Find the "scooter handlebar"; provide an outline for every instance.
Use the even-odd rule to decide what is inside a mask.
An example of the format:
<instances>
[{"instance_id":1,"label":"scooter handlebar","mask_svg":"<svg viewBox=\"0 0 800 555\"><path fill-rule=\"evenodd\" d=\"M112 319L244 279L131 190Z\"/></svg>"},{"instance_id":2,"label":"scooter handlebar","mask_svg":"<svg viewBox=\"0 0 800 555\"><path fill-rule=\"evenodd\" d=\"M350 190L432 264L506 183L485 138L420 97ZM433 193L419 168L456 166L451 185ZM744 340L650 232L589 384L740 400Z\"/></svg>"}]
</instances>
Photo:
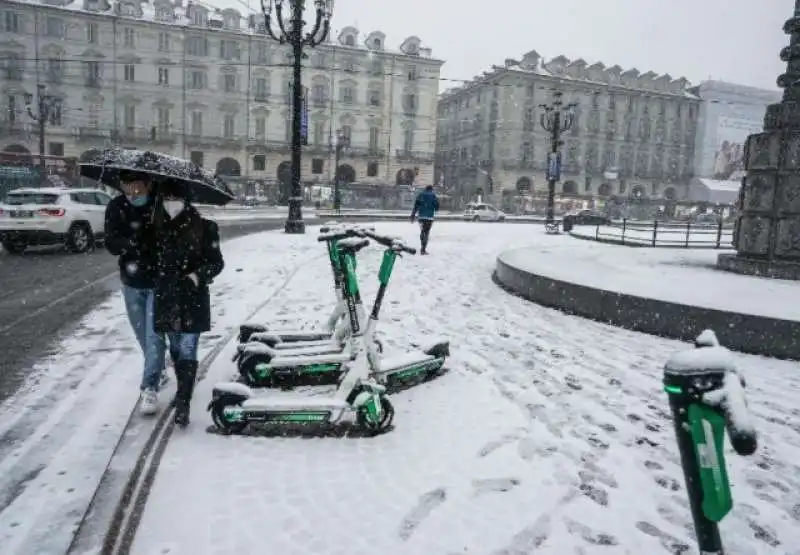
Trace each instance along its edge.
<instances>
[{"instance_id":1,"label":"scooter handlebar","mask_svg":"<svg viewBox=\"0 0 800 555\"><path fill-rule=\"evenodd\" d=\"M327 242L335 240L341 240L346 238L359 237L364 237L363 232L357 228L350 228L338 229L330 229L327 233L323 233L318 236L318 242Z\"/></svg>"},{"instance_id":2,"label":"scooter handlebar","mask_svg":"<svg viewBox=\"0 0 800 555\"><path fill-rule=\"evenodd\" d=\"M363 230L373 230L375 227L365 227L354 225L339 225L335 226L324 226L320 228L320 234L317 241L322 242L336 240L349 237L363 237Z\"/></svg>"},{"instance_id":3,"label":"scooter handlebar","mask_svg":"<svg viewBox=\"0 0 800 555\"><path fill-rule=\"evenodd\" d=\"M363 235L386 247L390 248L398 252L404 252L410 254L416 254L416 249L407 246L398 238L378 234L371 230L362 230Z\"/></svg>"}]
</instances>

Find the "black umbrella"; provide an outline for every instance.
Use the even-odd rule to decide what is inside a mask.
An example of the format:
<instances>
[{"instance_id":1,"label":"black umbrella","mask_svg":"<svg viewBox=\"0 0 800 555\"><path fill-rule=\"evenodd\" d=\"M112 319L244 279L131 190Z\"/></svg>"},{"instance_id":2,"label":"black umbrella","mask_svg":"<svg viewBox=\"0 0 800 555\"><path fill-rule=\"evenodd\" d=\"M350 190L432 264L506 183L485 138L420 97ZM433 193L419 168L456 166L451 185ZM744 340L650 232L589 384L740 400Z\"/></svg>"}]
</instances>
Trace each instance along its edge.
<instances>
[{"instance_id":1,"label":"black umbrella","mask_svg":"<svg viewBox=\"0 0 800 555\"><path fill-rule=\"evenodd\" d=\"M120 189L120 173L138 174L153 181L157 186L162 185L172 190L183 190L193 202L202 204L225 205L234 199L234 194L225 182L219 177L189 161L169 155L151 151L116 148L88 151L82 158L79 164L82 176L99 181L113 188Z\"/></svg>"}]
</instances>

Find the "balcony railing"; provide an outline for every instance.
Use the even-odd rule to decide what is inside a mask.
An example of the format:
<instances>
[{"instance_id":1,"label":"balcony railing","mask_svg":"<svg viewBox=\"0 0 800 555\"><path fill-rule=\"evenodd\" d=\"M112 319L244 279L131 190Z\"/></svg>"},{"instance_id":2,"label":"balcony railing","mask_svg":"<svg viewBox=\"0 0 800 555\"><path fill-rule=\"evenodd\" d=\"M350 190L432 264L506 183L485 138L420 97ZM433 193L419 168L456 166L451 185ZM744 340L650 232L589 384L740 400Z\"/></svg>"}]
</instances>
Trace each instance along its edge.
<instances>
[{"instance_id":1,"label":"balcony railing","mask_svg":"<svg viewBox=\"0 0 800 555\"><path fill-rule=\"evenodd\" d=\"M97 89L102 88L102 79L98 77L87 77L84 83L87 88L95 88Z\"/></svg>"},{"instance_id":2,"label":"balcony railing","mask_svg":"<svg viewBox=\"0 0 800 555\"><path fill-rule=\"evenodd\" d=\"M254 96L254 101L256 102L265 103L269 102L269 94L267 93L262 93L256 92Z\"/></svg>"},{"instance_id":3,"label":"balcony railing","mask_svg":"<svg viewBox=\"0 0 800 555\"><path fill-rule=\"evenodd\" d=\"M396 149L396 157L398 161L412 161L426 163L433 162L434 158L434 153L409 150L405 149Z\"/></svg>"},{"instance_id":4,"label":"balcony railing","mask_svg":"<svg viewBox=\"0 0 800 555\"><path fill-rule=\"evenodd\" d=\"M75 129L76 141L83 143L89 142L90 143L101 142L112 137L112 131L108 129L103 129L96 127L83 126Z\"/></svg>"},{"instance_id":5,"label":"balcony railing","mask_svg":"<svg viewBox=\"0 0 800 555\"><path fill-rule=\"evenodd\" d=\"M155 134L152 129L132 128L124 128L117 131L116 138L123 143L140 144L144 143L169 144L173 144L176 139L176 134L168 130L155 128Z\"/></svg>"},{"instance_id":6,"label":"balcony railing","mask_svg":"<svg viewBox=\"0 0 800 555\"><path fill-rule=\"evenodd\" d=\"M264 154L272 152L277 153L286 154L290 152L291 148L289 144L283 141L268 140L262 137L250 137L248 140L247 149L248 153L255 154L264 153Z\"/></svg>"}]
</instances>

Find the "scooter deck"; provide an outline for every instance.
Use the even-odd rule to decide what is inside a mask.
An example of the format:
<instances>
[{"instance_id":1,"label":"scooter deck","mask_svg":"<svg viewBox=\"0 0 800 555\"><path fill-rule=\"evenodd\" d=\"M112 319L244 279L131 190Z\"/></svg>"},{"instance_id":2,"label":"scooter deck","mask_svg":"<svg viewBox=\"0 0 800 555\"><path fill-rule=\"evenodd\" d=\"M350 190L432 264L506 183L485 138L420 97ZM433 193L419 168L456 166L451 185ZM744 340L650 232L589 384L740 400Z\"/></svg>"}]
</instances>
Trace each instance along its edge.
<instances>
[{"instance_id":1,"label":"scooter deck","mask_svg":"<svg viewBox=\"0 0 800 555\"><path fill-rule=\"evenodd\" d=\"M384 376L386 375L414 371L424 372L438 370L444 363L444 358L428 355L421 351L402 354L380 360L380 367L374 373Z\"/></svg>"},{"instance_id":2,"label":"scooter deck","mask_svg":"<svg viewBox=\"0 0 800 555\"><path fill-rule=\"evenodd\" d=\"M289 354L278 353L269 363L270 369L289 368L299 368L321 364L342 364L347 363L353 360L352 354L349 349L339 353L319 354L299 355L293 352Z\"/></svg>"},{"instance_id":3,"label":"scooter deck","mask_svg":"<svg viewBox=\"0 0 800 555\"><path fill-rule=\"evenodd\" d=\"M255 410L259 411L283 413L288 412L319 411L324 411L334 413L338 413L346 410L350 407L344 400L340 400L333 398L322 398L304 397L292 395L290 396L272 396L253 398L249 399L242 403L241 409L245 411Z\"/></svg>"},{"instance_id":4,"label":"scooter deck","mask_svg":"<svg viewBox=\"0 0 800 555\"><path fill-rule=\"evenodd\" d=\"M294 342L317 341L331 340L333 333L325 330L282 330L268 330L256 333L266 336L273 336L279 338L281 342L289 343ZM253 339L251 335L251 340Z\"/></svg>"},{"instance_id":5,"label":"scooter deck","mask_svg":"<svg viewBox=\"0 0 800 555\"><path fill-rule=\"evenodd\" d=\"M272 347L276 350L289 350L315 348L330 348L335 350L339 350L342 348L340 343L331 339L325 340L302 341L292 342L279 342Z\"/></svg>"}]
</instances>

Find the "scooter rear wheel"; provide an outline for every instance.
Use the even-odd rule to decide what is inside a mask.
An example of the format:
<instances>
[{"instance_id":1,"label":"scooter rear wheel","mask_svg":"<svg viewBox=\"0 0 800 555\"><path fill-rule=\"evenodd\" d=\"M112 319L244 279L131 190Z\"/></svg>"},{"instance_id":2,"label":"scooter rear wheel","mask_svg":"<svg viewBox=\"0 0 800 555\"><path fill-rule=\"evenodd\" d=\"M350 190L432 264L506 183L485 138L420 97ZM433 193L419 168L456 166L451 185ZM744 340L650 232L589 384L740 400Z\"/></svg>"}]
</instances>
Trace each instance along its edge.
<instances>
[{"instance_id":1,"label":"scooter rear wheel","mask_svg":"<svg viewBox=\"0 0 800 555\"><path fill-rule=\"evenodd\" d=\"M254 387L273 387L275 378L271 375L265 376L259 374L256 370L257 365L261 363L268 363L269 359L265 359L258 355L253 355L243 360L240 360L238 367L239 372L247 386Z\"/></svg>"},{"instance_id":2,"label":"scooter rear wheel","mask_svg":"<svg viewBox=\"0 0 800 555\"><path fill-rule=\"evenodd\" d=\"M357 422L360 428L374 435L378 434L386 430L391 424L393 420L395 412L393 406L387 397L381 397L382 417L380 421L376 422L369 419L366 412L366 408L362 407L357 414Z\"/></svg>"},{"instance_id":3,"label":"scooter rear wheel","mask_svg":"<svg viewBox=\"0 0 800 555\"><path fill-rule=\"evenodd\" d=\"M224 408L232 406L239 406L238 404L215 402L211 408L211 412L212 420L219 430L221 430L225 435L241 433L247 425L247 421L231 421L227 419L224 413Z\"/></svg>"}]
</instances>

